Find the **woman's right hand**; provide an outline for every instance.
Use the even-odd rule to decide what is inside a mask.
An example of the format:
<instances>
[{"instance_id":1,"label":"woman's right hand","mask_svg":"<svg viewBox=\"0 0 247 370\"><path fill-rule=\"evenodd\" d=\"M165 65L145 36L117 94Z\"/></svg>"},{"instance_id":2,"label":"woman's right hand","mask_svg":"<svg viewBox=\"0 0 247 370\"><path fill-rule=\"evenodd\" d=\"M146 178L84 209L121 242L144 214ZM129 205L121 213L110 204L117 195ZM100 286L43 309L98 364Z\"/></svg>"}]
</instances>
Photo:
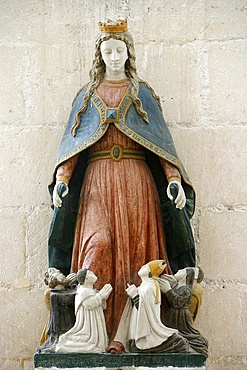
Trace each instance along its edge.
<instances>
[{"instance_id":1,"label":"woman's right hand","mask_svg":"<svg viewBox=\"0 0 247 370\"><path fill-rule=\"evenodd\" d=\"M62 207L62 198L66 196L68 193L68 184L62 181L57 181L54 188L53 193L53 202L54 206L59 208Z\"/></svg>"}]
</instances>

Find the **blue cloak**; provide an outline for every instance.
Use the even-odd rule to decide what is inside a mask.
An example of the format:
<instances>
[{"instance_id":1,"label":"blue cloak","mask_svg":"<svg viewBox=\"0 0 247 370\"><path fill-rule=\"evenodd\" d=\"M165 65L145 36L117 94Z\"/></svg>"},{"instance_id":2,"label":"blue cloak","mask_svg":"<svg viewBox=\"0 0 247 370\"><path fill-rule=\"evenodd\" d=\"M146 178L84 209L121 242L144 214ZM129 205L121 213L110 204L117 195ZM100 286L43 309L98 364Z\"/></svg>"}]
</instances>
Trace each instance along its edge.
<instances>
[{"instance_id":1,"label":"blue cloak","mask_svg":"<svg viewBox=\"0 0 247 370\"><path fill-rule=\"evenodd\" d=\"M172 137L163 117L162 113L157 101L152 94L150 90L144 82L140 82L138 96L142 103L143 109L147 112L149 123L147 123L137 111L131 95L128 91L117 109L108 109L99 96L94 92L87 104L87 108L80 116L80 124L74 137L70 132L75 122L75 116L81 107L86 91L86 87L81 90L74 103L59 149L52 183L48 186L51 196L55 183L56 168L63 162L76 154L81 153L69 185L69 193L63 200L63 206L59 209L55 207L49 233L49 266L57 268L67 273L70 268L76 218L80 192L87 163L87 149L104 136L110 124L114 124L119 130L142 146L146 153L146 159L155 180L160 200L164 226L168 258L174 272L183 267L195 265L194 240L190 224L190 219L194 212L194 206L195 194L190 180L177 154ZM166 193L167 182L158 157L163 158L179 169L181 175L182 185L185 191L187 202L183 210L176 209L174 202L169 200ZM173 188L175 200L177 189Z\"/></svg>"}]
</instances>

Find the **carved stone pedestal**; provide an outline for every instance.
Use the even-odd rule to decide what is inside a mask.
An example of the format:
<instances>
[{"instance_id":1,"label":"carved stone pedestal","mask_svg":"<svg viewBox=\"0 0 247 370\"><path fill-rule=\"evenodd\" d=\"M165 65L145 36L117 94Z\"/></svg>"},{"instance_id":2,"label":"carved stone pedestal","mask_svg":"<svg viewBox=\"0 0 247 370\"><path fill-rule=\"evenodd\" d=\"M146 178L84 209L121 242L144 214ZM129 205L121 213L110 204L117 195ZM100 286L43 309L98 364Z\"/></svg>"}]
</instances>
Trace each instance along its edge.
<instances>
[{"instance_id":1,"label":"carved stone pedestal","mask_svg":"<svg viewBox=\"0 0 247 370\"><path fill-rule=\"evenodd\" d=\"M206 369L206 356L199 354L180 354L176 353L172 354L114 354L108 354L104 353L98 354L92 354L88 353L84 354L77 353L69 354L58 354L35 354L34 359L34 366L36 370L47 369L78 369L87 368L85 369L94 368L109 368L113 369L130 368L138 368L140 367L149 369L154 368L158 370L158 368L175 370L176 369L183 370L187 369L192 370Z\"/></svg>"}]
</instances>

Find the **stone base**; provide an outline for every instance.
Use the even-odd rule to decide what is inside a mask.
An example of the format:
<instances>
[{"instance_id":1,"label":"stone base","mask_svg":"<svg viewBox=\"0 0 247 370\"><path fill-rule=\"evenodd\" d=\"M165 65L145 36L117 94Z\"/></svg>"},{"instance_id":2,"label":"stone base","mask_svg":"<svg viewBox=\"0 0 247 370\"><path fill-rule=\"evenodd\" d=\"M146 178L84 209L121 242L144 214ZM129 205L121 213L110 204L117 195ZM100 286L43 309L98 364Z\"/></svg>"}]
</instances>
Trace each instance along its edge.
<instances>
[{"instance_id":1,"label":"stone base","mask_svg":"<svg viewBox=\"0 0 247 370\"><path fill-rule=\"evenodd\" d=\"M206 370L206 368L205 366L201 367L181 367L165 366L163 367L156 367L155 370ZM124 367L120 368L116 368L113 370L150 370L153 368L147 367ZM109 369L105 367L89 368L83 368L75 367L77 368L72 367L74 368L63 368L63 370L80 370L82 369L87 370L107 370ZM44 367L35 368L35 370L59 370L59 368L57 367L53 367L53 366L50 368L42 368Z\"/></svg>"},{"instance_id":2,"label":"stone base","mask_svg":"<svg viewBox=\"0 0 247 370\"><path fill-rule=\"evenodd\" d=\"M206 364L206 356L199 354L181 354L177 353L171 354L143 354L111 354L103 353L99 354L89 353L84 354L80 353L64 354L58 353L56 354L35 354L34 359L34 365L35 369L48 369L52 368L57 369L63 368L61 369L101 368L113 368L134 367L157 368L168 368L175 369L173 368L196 369L200 368L204 369Z\"/></svg>"}]
</instances>

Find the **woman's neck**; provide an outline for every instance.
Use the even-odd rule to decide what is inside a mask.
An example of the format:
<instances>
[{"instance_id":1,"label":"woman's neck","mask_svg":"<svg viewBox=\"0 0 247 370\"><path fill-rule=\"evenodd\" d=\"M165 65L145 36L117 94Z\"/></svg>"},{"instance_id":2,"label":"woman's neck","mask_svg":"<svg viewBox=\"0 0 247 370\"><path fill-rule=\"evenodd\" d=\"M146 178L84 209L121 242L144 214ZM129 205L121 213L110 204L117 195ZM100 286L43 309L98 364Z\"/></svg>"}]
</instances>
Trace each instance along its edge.
<instances>
[{"instance_id":1,"label":"woman's neck","mask_svg":"<svg viewBox=\"0 0 247 370\"><path fill-rule=\"evenodd\" d=\"M126 75L125 71L120 71L122 72L116 71L117 72L106 70L104 76L104 80L118 81L127 79L127 75Z\"/></svg>"}]
</instances>

